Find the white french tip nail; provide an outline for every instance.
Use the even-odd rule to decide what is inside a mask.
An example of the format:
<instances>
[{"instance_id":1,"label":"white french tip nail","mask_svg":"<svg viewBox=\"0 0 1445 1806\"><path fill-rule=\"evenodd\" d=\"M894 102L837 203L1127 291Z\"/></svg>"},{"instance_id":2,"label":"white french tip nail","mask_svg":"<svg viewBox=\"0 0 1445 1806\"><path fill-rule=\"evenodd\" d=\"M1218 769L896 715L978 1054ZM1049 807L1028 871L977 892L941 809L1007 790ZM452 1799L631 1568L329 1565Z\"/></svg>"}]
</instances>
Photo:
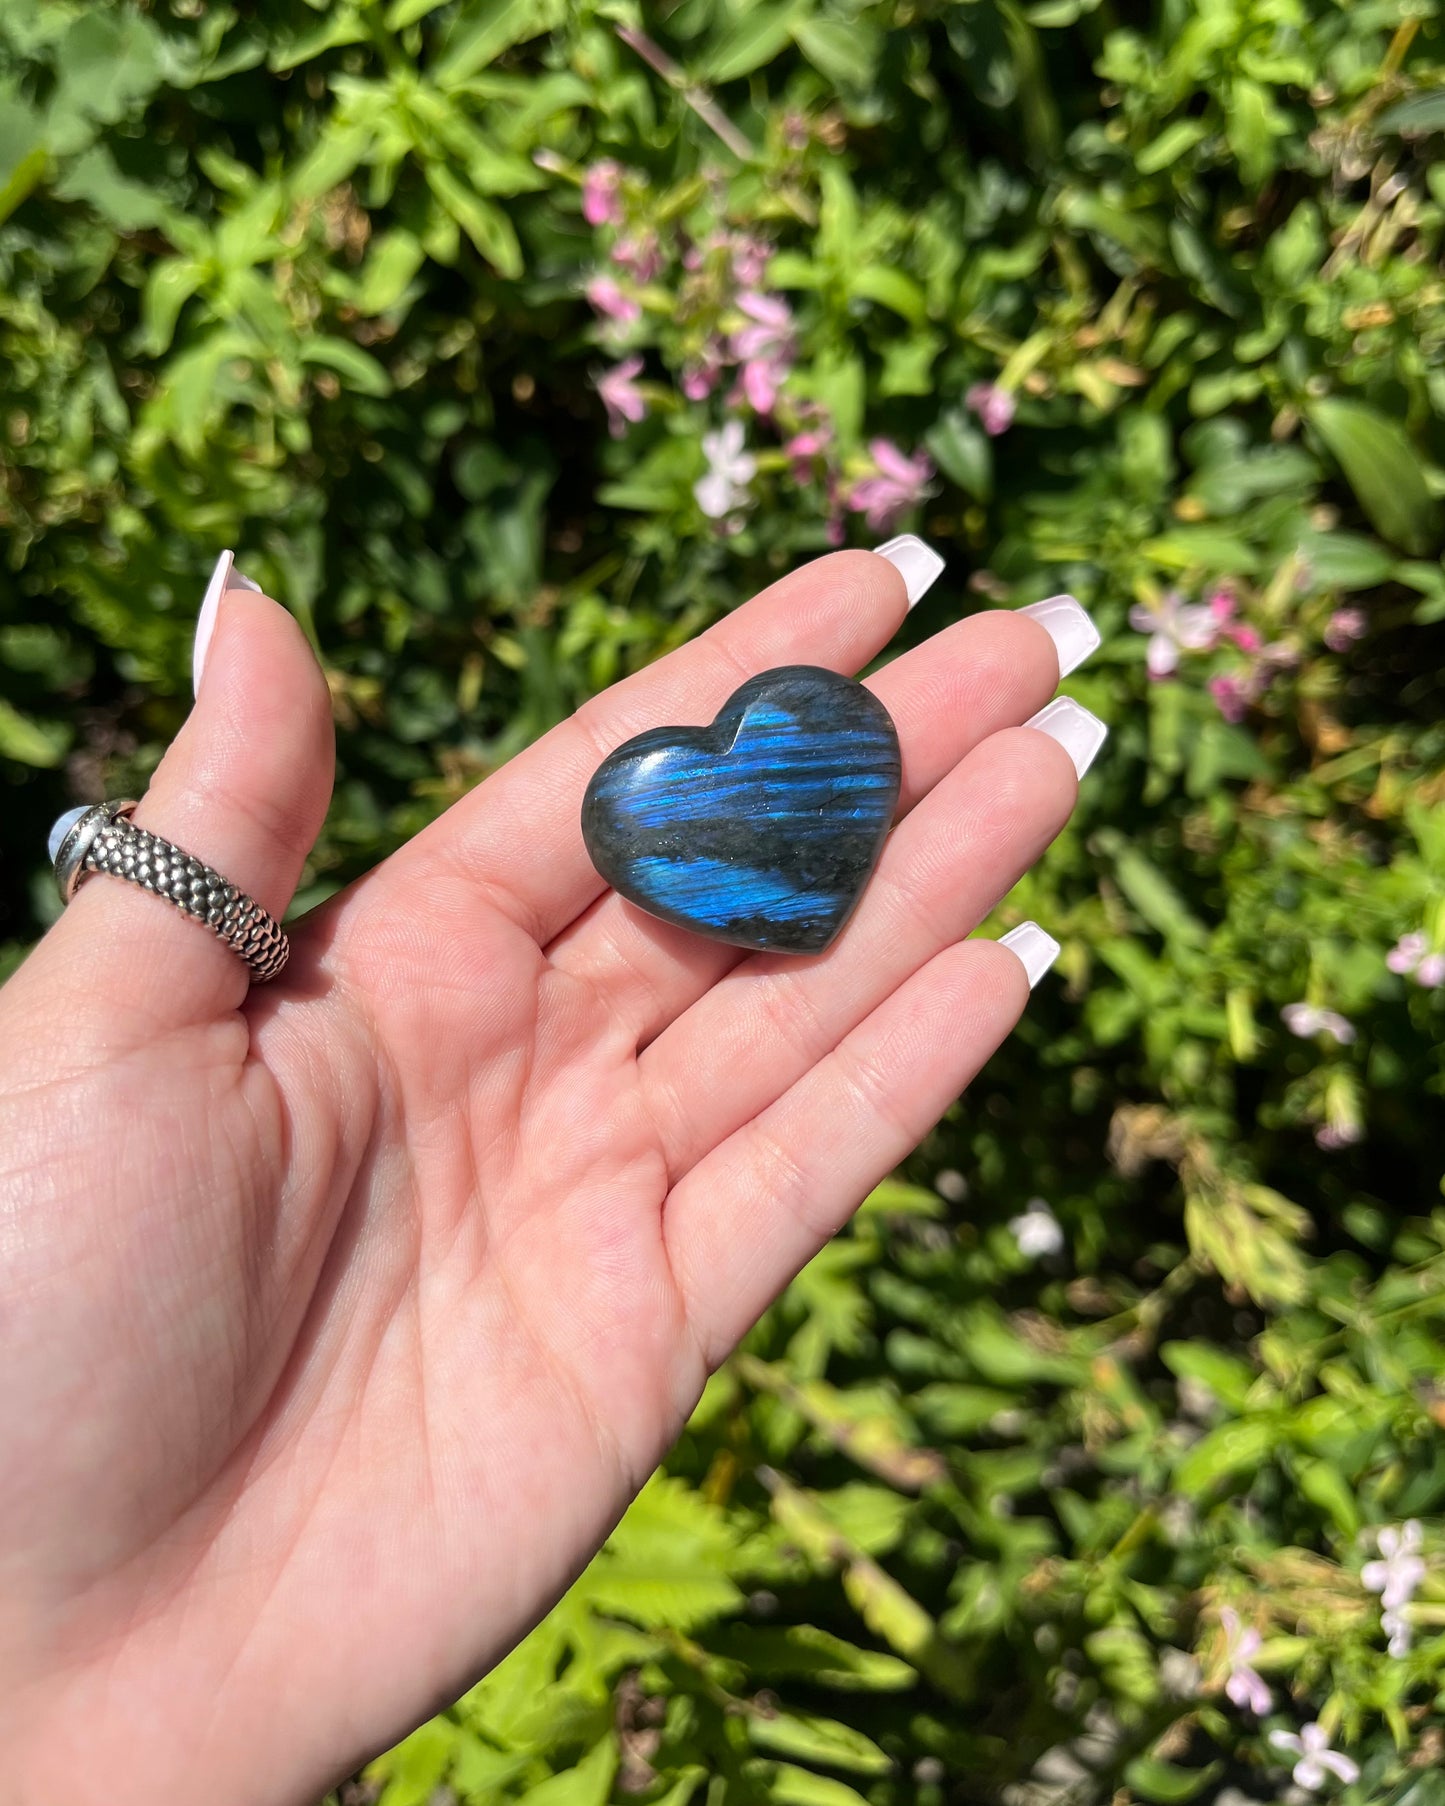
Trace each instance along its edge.
<instances>
[{"instance_id":1,"label":"white french tip nail","mask_svg":"<svg viewBox=\"0 0 1445 1806\"><path fill-rule=\"evenodd\" d=\"M1008 947L1022 963L1031 989L1035 987L1056 961L1061 950L1058 942L1033 921L1025 921L999 938L999 945Z\"/></svg>"},{"instance_id":2,"label":"white french tip nail","mask_svg":"<svg viewBox=\"0 0 1445 1806\"><path fill-rule=\"evenodd\" d=\"M1072 698L1062 697L1052 702L1023 724L1043 732L1060 744L1070 756L1079 778L1084 777L1107 738L1108 730L1104 723Z\"/></svg>"},{"instance_id":3,"label":"white french tip nail","mask_svg":"<svg viewBox=\"0 0 1445 1806\"><path fill-rule=\"evenodd\" d=\"M1086 660L1101 645L1101 635L1089 615L1074 597L1060 594L1019 609L1018 613L1036 620L1049 634L1055 644L1061 678L1066 677Z\"/></svg>"},{"instance_id":4,"label":"white french tip nail","mask_svg":"<svg viewBox=\"0 0 1445 1806\"><path fill-rule=\"evenodd\" d=\"M227 549L219 555L209 580L198 615L193 646L193 694L198 695L205 662L214 632L221 598L229 590L239 589L260 593L260 586L234 569L234 554Z\"/></svg>"},{"instance_id":5,"label":"white french tip nail","mask_svg":"<svg viewBox=\"0 0 1445 1806\"><path fill-rule=\"evenodd\" d=\"M945 567L945 560L916 535L906 534L895 537L875 549L876 554L890 562L903 575L909 608L915 606L931 587Z\"/></svg>"}]
</instances>

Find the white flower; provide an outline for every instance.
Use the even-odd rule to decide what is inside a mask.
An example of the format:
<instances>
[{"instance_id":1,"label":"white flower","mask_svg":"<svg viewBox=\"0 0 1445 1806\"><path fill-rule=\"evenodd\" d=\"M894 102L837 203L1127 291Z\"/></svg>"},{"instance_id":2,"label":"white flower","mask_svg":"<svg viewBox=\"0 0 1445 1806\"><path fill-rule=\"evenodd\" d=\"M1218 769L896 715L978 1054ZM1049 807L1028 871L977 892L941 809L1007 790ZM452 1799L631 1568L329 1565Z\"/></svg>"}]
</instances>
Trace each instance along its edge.
<instances>
[{"instance_id":1,"label":"white flower","mask_svg":"<svg viewBox=\"0 0 1445 1806\"><path fill-rule=\"evenodd\" d=\"M1226 1696L1241 1710L1248 1709L1261 1718L1271 1710L1272 1698L1269 1688L1251 1665L1253 1657L1261 1646L1262 1639L1258 1629L1243 1627L1237 1613L1231 1607L1221 1609L1220 1618L1227 1638L1226 1657L1228 1672L1225 1687Z\"/></svg>"},{"instance_id":2,"label":"white flower","mask_svg":"<svg viewBox=\"0 0 1445 1806\"><path fill-rule=\"evenodd\" d=\"M1324 1784L1327 1771L1348 1785L1359 1778L1359 1766L1350 1758L1331 1749L1327 1734L1317 1721L1303 1726L1300 1733L1277 1730L1270 1732L1270 1743L1299 1757L1293 1768L1293 1778L1296 1784L1310 1791L1318 1791Z\"/></svg>"},{"instance_id":3,"label":"white flower","mask_svg":"<svg viewBox=\"0 0 1445 1806\"><path fill-rule=\"evenodd\" d=\"M1149 675L1156 680L1167 677L1177 669L1181 651L1207 651L1217 643L1220 625L1219 617L1210 606L1185 604L1178 592L1168 591L1154 608L1137 605L1130 610L1129 623L1136 631L1149 635L1146 658Z\"/></svg>"},{"instance_id":4,"label":"white flower","mask_svg":"<svg viewBox=\"0 0 1445 1806\"><path fill-rule=\"evenodd\" d=\"M747 485L756 473L756 459L744 449L744 429L740 420L728 420L720 431L702 435L702 448L709 465L708 473L694 485L694 494L702 511L711 518L719 519L749 500Z\"/></svg>"},{"instance_id":5,"label":"white flower","mask_svg":"<svg viewBox=\"0 0 1445 1806\"><path fill-rule=\"evenodd\" d=\"M1376 1535L1382 1558L1365 1564L1361 1572L1361 1581L1365 1588L1380 1595L1382 1608L1381 1624L1389 1640L1389 1652L1393 1657L1405 1654L1410 1647L1411 1627L1402 1614L1425 1575L1426 1566L1419 1553L1422 1543L1422 1530L1418 1520L1410 1519L1399 1527L1385 1526Z\"/></svg>"},{"instance_id":6,"label":"white flower","mask_svg":"<svg viewBox=\"0 0 1445 1806\"><path fill-rule=\"evenodd\" d=\"M1293 1002L1281 1008L1281 1017L1291 1033L1302 1038L1309 1038L1323 1033L1332 1036L1339 1044L1346 1045L1356 1039L1356 1029L1342 1014L1303 1002Z\"/></svg>"},{"instance_id":7,"label":"white flower","mask_svg":"<svg viewBox=\"0 0 1445 1806\"><path fill-rule=\"evenodd\" d=\"M1015 1238L1020 1254L1029 1259L1058 1254L1064 1246L1063 1230L1046 1202L1040 1198L1030 1200L1024 1213L1011 1219L1008 1225Z\"/></svg>"}]
</instances>

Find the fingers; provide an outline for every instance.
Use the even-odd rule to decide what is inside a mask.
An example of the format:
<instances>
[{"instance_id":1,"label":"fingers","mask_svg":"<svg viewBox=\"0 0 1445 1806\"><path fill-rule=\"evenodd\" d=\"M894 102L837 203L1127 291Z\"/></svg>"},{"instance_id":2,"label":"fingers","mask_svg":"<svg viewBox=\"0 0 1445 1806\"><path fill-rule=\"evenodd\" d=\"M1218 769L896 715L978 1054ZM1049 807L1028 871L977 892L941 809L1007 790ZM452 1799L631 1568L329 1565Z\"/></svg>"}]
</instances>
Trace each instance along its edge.
<instances>
[{"instance_id":1,"label":"fingers","mask_svg":"<svg viewBox=\"0 0 1445 1806\"><path fill-rule=\"evenodd\" d=\"M286 909L329 803L334 768L331 711L324 677L299 626L288 613L232 570L229 552L220 559L197 622L197 704L155 773L133 819L209 864L278 917ZM206 1020L237 1006L247 994L249 974L233 952L162 899L114 877L96 875L85 881L44 945L72 977L112 1004L139 1035Z\"/></svg>"},{"instance_id":2,"label":"fingers","mask_svg":"<svg viewBox=\"0 0 1445 1806\"><path fill-rule=\"evenodd\" d=\"M769 667L805 662L851 673L872 659L890 639L910 606L909 581L896 565L872 552L833 553L785 577L696 640L599 696L488 780L412 842L403 857L409 866L440 862L473 878L498 905L546 945L606 888L585 852L580 829L580 807L587 783L603 757L635 734L658 725L706 723L739 684Z\"/></svg>"},{"instance_id":3,"label":"fingers","mask_svg":"<svg viewBox=\"0 0 1445 1806\"><path fill-rule=\"evenodd\" d=\"M1055 620L1038 625L1033 611L995 612L966 618L889 663L866 682L888 709L897 727L903 762L899 814L911 809L971 750L998 729L1024 722L1052 695L1062 668L1097 645L1097 634L1079 604L1062 597L1045 606L1055 610ZM647 1043L742 959L741 953L653 920L610 891L562 934L549 950L553 963L598 988L640 1045Z\"/></svg>"},{"instance_id":4,"label":"fingers","mask_svg":"<svg viewBox=\"0 0 1445 1806\"><path fill-rule=\"evenodd\" d=\"M674 1179L779 1097L918 969L968 934L1031 865L1066 821L1076 797L1076 767L1068 752L1053 737L1030 728L1014 728L992 736L967 756L894 832L847 933L820 959L803 961L760 955L743 962L657 1038L638 1059L645 1097Z\"/></svg>"},{"instance_id":5,"label":"fingers","mask_svg":"<svg viewBox=\"0 0 1445 1806\"><path fill-rule=\"evenodd\" d=\"M673 1188L664 1210L663 1229L671 1265L696 1341L710 1368L718 1364L772 1299L843 1223L870 1189L913 1149L1011 1030L1026 1003L1030 977L1020 959L997 943L973 942L945 948L883 1002L771 1106L728 1138Z\"/></svg>"}]
</instances>

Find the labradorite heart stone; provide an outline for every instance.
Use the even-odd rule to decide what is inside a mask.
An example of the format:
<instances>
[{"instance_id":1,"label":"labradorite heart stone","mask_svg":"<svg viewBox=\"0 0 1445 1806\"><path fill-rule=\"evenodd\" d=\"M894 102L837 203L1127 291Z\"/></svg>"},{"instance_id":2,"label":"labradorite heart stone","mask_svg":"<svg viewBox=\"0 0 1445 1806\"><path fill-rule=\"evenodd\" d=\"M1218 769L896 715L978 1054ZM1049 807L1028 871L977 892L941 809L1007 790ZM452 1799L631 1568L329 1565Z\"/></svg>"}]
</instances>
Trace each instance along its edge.
<instances>
[{"instance_id":1,"label":"labradorite heart stone","mask_svg":"<svg viewBox=\"0 0 1445 1806\"><path fill-rule=\"evenodd\" d=\"M589 784L582 807L583 840L600 874L621 894L649 913L709 937L751 949L815 954L828 946L848 919L878 858L893 815L900 783L900 753L894 725L882 704L856 681L817 667L792 666L766 672L739 687L708 727L658 727L624 744L604 761Z\"/></svg>"}]
</instances>

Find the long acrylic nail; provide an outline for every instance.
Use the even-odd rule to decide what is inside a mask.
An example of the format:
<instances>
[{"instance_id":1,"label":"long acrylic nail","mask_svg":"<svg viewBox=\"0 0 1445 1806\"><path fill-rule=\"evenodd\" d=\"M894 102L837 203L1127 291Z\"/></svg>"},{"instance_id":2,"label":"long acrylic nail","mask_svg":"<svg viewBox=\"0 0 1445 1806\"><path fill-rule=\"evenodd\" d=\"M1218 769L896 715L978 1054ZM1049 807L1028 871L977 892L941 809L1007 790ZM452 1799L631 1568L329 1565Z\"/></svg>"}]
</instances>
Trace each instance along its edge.
<instances>
[{"instance_id":1,"label":"long acrylic nail","mask_svg":"<svg viewBox=\"0 0 1445 1806\"><path fill-rule=\"evenodd\" d=\"M1058 595L1021 608L1018 613L1036 620L1049 634L1055 643L1061 679L1079 667L1101 644L1101 635L1088 614L1076 599L1068 595Z\"/></svg>"},{"instance_id":2,"label":"long acrylic nail","mask_svg":"<svg viewBox=\"0 0 1445 1806\"><path fill-rule=\"evenodd\" d=\"M1087 772L1107 738L1108 730L1104 723L1072 698L1062 697L1053 701L1027 721L1024 725L1039 730L1057 741L1068 753L1080 778Z\"/></svg>"},{"instance_id":3,"label":"long acrylic nail","mask_svg":"<svg viewBox=\"0 0 1445 1806\"><path fill-rule=\"evenodd\" d=\"M260 591L260 586L234 568L234 555L229 549L219 555L208 583L198 616L193 645L193 694L198 695L204 665L214 632L221 597L230 590Z\"/></svg>"},{"instance_id":4,"label":"long acrylic nail","mask_svg":"<svg viewBox=\"0 0 1445 1806\"><path fill-rule=\"evenodd\" d=\"M998 944L1009 948L1023 964L1030 988L1034 988L1055 962L1060 952L1060 944L1044 931L1035 921L1025 921L999 938Z\"/></svg>"},{"instance_id":5,"label":"long acrylic nail","mask_svg":"<svg viewBox=\"0 0 1445 1806\"><path fill-rule=\"evenodd\" d=\"M944 569L945 560L916 535L906 534L895 537L876 548L876 554L892 563L903 576L910 609L918 603Z\"/></svg>"}]
</instances>

